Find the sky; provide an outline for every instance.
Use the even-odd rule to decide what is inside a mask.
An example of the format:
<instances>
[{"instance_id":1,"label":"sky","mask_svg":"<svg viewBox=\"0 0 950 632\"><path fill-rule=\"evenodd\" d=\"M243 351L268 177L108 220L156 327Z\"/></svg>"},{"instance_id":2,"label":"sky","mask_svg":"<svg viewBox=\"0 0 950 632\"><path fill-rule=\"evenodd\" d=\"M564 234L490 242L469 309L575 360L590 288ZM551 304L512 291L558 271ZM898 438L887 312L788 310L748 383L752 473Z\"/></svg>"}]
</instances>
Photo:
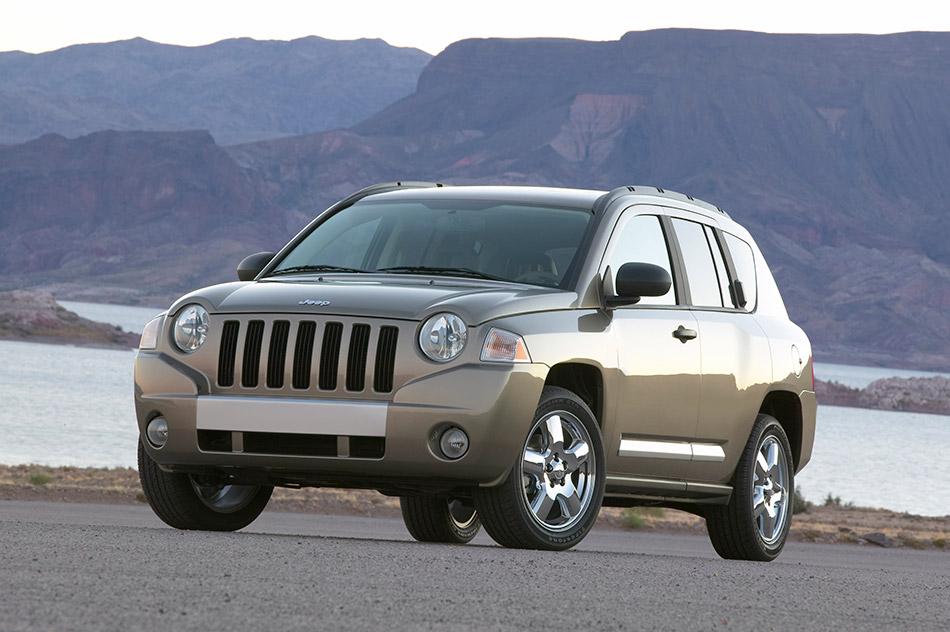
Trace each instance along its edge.
<instances>
[{"instance_id":1,"label":"sky","mask_svg":"<svg viewBox=\"0 0 950 632\"><path fill-rule=\"evenodd\" d=\"M380 38L395 46L416 47L435 55L455 40L477 37L566 37L590 40L616 40L626 32L668 27L751 30L778 33L889 33L920 30L950 31L950 3L945 0L919 0L844 2L837 0L581 0L565 1L471 0L467 2L445 0L0 0L0 51L20 50L34 54L81 43L104 42L141 37L162 43L195 46L235 37L287 40L312 35L333 39Z\"/></svg>"}]
</instances>

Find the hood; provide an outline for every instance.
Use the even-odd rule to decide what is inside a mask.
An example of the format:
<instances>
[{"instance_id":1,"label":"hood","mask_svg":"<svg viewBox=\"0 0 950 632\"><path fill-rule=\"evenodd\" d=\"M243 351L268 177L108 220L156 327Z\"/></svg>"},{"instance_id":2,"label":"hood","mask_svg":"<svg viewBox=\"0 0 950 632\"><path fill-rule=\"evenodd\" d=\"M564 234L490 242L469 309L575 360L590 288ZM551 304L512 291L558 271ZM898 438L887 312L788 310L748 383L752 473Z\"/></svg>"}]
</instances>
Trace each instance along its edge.
<instances>
[{"instance_id":1,"label":"hood","mask_svg":"<svg viewBox=\"0 0 950 632\"><path fill-rule=\"evenodd\" d=\"M256 282L224 284L197 291L179 300L175 308L197 298L210 302L213 313L284 313L372 317L420 321L433 313L448 311L456 313L469 325L477 325L497 318L524 313L573 308L577 301L577 293L554 289L487 281L424 277L412 278L394 276L369 280L341 275L326 275L321 279L270 279Z\"/></svg>"}]
</instances>

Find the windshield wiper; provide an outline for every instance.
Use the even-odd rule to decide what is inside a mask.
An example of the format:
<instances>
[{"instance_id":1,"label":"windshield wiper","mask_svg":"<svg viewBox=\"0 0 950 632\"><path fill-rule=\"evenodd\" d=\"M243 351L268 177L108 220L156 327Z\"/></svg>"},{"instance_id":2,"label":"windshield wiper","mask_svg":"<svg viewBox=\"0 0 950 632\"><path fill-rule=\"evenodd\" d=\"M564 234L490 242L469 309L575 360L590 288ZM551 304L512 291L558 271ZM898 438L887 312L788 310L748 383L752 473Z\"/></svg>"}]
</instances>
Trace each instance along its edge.
<instances>
[{"instance_id":1,"label":"windshield wiper","mask_svg":"<svg viewBox=\"0 0 950 632\"><path fill-rule=\"evenodd\" d=\"M424 274L444 276L456 276L501 281L507 281L507 279L491 275L469 268L417 266L397 266L377 269L377 272L387 272L417 274Z\"/></svg>"},{"instance_id":2,"label":"windshield wiper","mask_svg":"<svg viewBox=\"0 0 950 632\"><path fill-rule=\"evenodd\" d=\"M368 271L360 269L339 266L327 265L299 265L273 271L267 276L273 276L312 272L333 272L356 273L368 273Z\"/></svg>"}]
</instances>

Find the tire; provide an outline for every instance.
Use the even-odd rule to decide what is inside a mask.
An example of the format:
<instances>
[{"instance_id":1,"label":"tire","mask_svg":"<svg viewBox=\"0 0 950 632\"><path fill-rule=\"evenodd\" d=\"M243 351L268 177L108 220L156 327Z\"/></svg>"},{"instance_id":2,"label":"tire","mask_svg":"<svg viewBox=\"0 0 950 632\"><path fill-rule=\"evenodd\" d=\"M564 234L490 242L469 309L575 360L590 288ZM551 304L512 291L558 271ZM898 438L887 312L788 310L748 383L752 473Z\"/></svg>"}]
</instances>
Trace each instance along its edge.
<instances>
[{"instance_id":1,"label":"tire","mask_svg":"<svg viewBox=\"0 0 950 632\"><path fill-rule=\"evenodd\" d=\"M412 497L400 497L400 502L403 519L408 531L416 541L459 544L465 544L472 540L481 528L481 521L471 501L433 497Z\"/></svg>"},{"instance_id":2,"label":"tire","mask_svg":"<svg viewBox=\"0 0 950 632\"><path fill-rule=\"evenodd\" d=\"M728 505L706 508L706 522L710 539L717 553L723 558L754 561L771 561L780 554L786 541L791 522L794 493L794 474L792 453L785 431L775 418L760 413L736 469L732 496Z\"/></svg>"},{"instance_id":3,"label":"tire","mask_svg":"<svg viewBox=\"0 0 950 632\"><path fill-rule=\"evenodd\" d=\"M565 550L575 545L585 537L595 522L603 499L605 480L605 464L601 433L594 416L586 404L572 392L558 387L545 387L521 452L506 480L496 487L476 489L475 505L486 531L500 545L511 548Z\"/></svg>"},{"instance_id":4,"label":"tire","mask_svg":"<svg viewBox=\"0 0 950 632\"><path fill-rule=\"evenodd\" d=\"M185 530L234 531L246 526L255 520L265 508L273 491L273 486L241 485L231 485L219 480L188 474L164 472L147 453L140 439L138 447L138 466L140 480L145 497L155 514L170 527Z\"/></svg>"}]
</instances>

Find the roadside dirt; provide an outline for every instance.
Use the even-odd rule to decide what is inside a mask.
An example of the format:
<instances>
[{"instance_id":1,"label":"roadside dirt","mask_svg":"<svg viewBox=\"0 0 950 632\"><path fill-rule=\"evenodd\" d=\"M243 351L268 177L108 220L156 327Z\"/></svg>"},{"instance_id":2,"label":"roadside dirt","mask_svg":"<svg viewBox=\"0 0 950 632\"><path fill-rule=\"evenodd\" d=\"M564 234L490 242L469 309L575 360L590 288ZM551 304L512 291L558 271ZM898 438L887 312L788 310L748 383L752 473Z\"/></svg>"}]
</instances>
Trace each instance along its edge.
<instances>
[{"instance_id":1,"label":"roadside dirt","mask_svg":"<svg viewBox=\"0 0 950 632\"><path fill-rule=\"evenodd\" d=\"M885 510L837 505L813 507L794 516L790 538L794 541L870 545L950 552L950 516L926 517ZM142 504L146 502L135 470L127 468L106 469L67 467L56 468L32 465L0 466L0 500L53 501L77 503ZM389 517L400 517L399 500L373 491L307 488L303 489L276 489L268 509L288 512ZM705 524L701 518L681 511L640 508L634 510L603 508L597 524L600 528L631 529L661 532L705 534Z\"/></svg>"}]
</instances>

